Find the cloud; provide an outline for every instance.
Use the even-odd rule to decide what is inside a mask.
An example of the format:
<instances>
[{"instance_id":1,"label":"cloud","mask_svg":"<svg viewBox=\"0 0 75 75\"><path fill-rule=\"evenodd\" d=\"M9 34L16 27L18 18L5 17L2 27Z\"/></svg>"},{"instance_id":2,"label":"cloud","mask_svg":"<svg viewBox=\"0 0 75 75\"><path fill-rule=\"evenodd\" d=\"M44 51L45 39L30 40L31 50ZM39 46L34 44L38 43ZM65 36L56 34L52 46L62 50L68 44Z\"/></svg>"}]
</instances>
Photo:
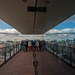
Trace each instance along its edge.
<instances>
[{"instance_id":1,"label":"cloud","mask_svg":"<svg viewBox=\"0 0 75 75\"><path fill-rule=\"evenodd\" d=\"M60 40L65 39L63 40L70 39L71 40L75 38L75 28L72 29L68 28L67 28L65 29L60 30L54 29L49 30L46 34L45 32L45 37L50 37L48 38L51 40L55 40L53 39ZM47 38L45 38L45 39L46 39Z\"/></svg>"},{"instance_id":2,"label":"cloud","mask_svg":"<svg viewBox=\"0 0 75 75\"><path fill-rule=\"evenodd\" d=\"M29 40L34 39L42 39L42 35L24 35L19 32L15 29L0 29L0 40L2 41L11 40L18 39L16 40L20 40L31 39Z\"/></svg>"},{"instance_id":3,"label":"cloud","mask_svg":"<svg viewBox=\"0 0 75 75\"><path fill-rule=\"evenodd\" d=\"M70 28L66 28L66 29L59 30L55 29L50 30L46 33L43 35L24 35L19 32L15 29L0 29L0 40L4 41L2 40L6 41L4 40L12 40L16 39L20 40L31 39L29 40L34 39L41 39L41 41L44 35L45 37L43 38L48 39L50 38L51 40L55 39L59 40L57 39L63 39L61 38L67 39L71 39L75 37L75 34L71 34L74 33L75 33L75 28L71 29ZM69 33L70 33L70 34L69 35Z\"/></svg>"},{"instance_id":4,"label":"cloud","mask_svg":"<svg viewBox=\"0 0 75 75\"><path fill-rule=\"evenodd\" d=\"M17 30L13 28L14 29L0 29L0 40L4 41L7 40L13 40L17 38L18 40L18 35L22 34L21 33L17 31Z\"/></svg>"},{"instance_id":5,"label":"cloud","mask_svg":"<svg viewBox=\"0 0 75 75\"><path fill-rule=\"evenodd\" d=\"M15 33L20 34L20 32L19 32L15 29L14 28L12 29L0 29L0 33L6 33L6 34L10 33L17 34Z\"/></svg>"},{"instance_id":6,"label":"cloud","mask_svg":"<svg viewBox=\"0 0 75 75\"><path fill-rule=\"evenodd\" d=\"M67 28L65 29L60 30L54 29L49 30L47 33L44 34L49 34L58 33L63 33L63 34L67 33L65 34L70 33L75 33L75 28L71 29L70 28Z\"/></svg>"}]
</instances>

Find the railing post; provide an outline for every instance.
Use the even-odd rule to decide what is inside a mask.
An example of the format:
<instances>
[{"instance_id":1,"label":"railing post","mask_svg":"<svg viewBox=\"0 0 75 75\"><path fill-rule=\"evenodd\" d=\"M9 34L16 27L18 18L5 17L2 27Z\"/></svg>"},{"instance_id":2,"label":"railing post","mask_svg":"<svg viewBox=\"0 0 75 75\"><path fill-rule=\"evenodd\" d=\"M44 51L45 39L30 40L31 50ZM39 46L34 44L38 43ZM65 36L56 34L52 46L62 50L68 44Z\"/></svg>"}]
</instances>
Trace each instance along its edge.
<instances>
[{"instance_id":1,"label":"railing post","mask_svg":"<svg viewBox=\"0 0 75 75\"><path fill-rule=\"evenodd\" d=\"M13 51L13 55L15 55L15 45L13 45L13 50L12 48Z\"/></svg>"},{"instance_id":2,"label":"railing post","mask_svg":"<svg viewBox=\"0 0 75 75\"><path fill-rule=\"evenodd\" d=\"M51 54L52 52L52 43L51 45Z\"/></svg>"},{"instance_id":3,"label":"railing post","mask_svg":"<svg viewBox=\"0 0 75 75\"><path fill-rule=\"evenodd\" d=\"M5 49L5 55L4 53L5 57L4 62L6 62L6 47L4 47Z\"/></svg>"},{"instance_id":4,"label":"railing post","mask_svg":"<svg viewBox=\"0 0 75 75\"><path fill-rule=\"evenodd\" d=\"M9 46L10 50L10 59L11 57L11 46Z\"/></svg>"},{"instance_id":5,"label":"railing post","mask_svg":"<svg viewBox=\"0 0 75 75\"><path fill-rule=\"evenodd\" d=\"M51 43L50 45L50 53L51 51Z\"/></svg>"},{"instance_id":6,"label":"railing post","mask_svg":"<svg viewBox=\"0 0 75 75\"><path fill-rule=\"evenodd\" d=\"M52 54L52 43L51 45L50 43L50 48L51 50L50 50Z\"/></svg>"},{"instance_id":7,"label":"railing post","mask_svg":"<svg viewBox=\"0 0 75 75\"><path fill-rule=\"evenodd\" d=\"M19 48L20 44L18 44L18 53L20 50L20 46Z\"/></svg>"},{"instance_id":8,"label":"railing post","mask_svg":"<svg viewBox=\"0 0 75 75\"><path fill-rule=\"evenodd\" d=\"M53 45L53 55L54 53L54 46L56 45Z\"/></svg>"},{"instance_id":9,"label":"railing post","mask_svg":"<svg viewBox=\"0 0 75 75\"><path fill-rule=\"evenodd\" d=\"M36 60L35 48L33 46L33 59L34 57L33 63L35 70L35 75L38 75L38 71L37 68L38 64L38 60Z\"/></svg>"},{"instance_id":10,"label":"railing post","mask_svg":"<svg viewBox=\"0 0 75 75\"><path fill-rule=\"evenodd\" d=\"M17 43L16 45L16 54L17 52Z\"/></svg>"},{"instance_id":11,"label":"railing post","mask_svg":"<svg viewBox=\"0 0 75 75\"><path fill-rule=\"evenodd\" d=\"M57 52L56 56L58 57L58 45L55 46L57 46L56 49L57 47Z\"/></svg>"},{"instance_id":12,"label":"railing post","mask_svg":"<svg viewBox=\"0 0 75 75\"><path fill-rule=\"evenodd\" d=\"M63 45L62 47L62 61L63 59Z\"/></svg>"},{"instance_id":13,"label":"railing post","mask_svg":"<svg viewBox=\"0 0 75 75\"><path fill-rule=\"evenodd\" d=\"M70 46L70 65L72 65L72 48Z\"/></svg>"}]
</instances>

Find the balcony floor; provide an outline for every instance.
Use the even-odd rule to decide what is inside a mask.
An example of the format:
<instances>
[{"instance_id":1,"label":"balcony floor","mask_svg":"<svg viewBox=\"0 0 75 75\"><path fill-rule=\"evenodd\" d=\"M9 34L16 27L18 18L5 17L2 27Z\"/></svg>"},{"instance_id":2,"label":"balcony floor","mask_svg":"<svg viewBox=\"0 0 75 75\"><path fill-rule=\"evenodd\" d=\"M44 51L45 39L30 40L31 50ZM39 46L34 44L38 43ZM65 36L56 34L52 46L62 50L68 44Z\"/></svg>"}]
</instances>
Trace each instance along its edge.
<instances>
[{"instance_id":1,"label":"balcony floor","mask_svg":"<svg viewBox=\"0 0 75 75\"><path fill-rule=\"evenodd\" d=\"M41 52L42 51L37 51L36 54L37 54L36 58L39 62L38 67L38 75L75 75L75 69L71 67L62 61L51 54L49 52L45 51ZM28 51L29 52L25 52L25 53L21 51L22 52L20 52L5 64L1 67L0 68L0 75L35 75L33 63L33 53Z\"/></svg>"}]
</instances>

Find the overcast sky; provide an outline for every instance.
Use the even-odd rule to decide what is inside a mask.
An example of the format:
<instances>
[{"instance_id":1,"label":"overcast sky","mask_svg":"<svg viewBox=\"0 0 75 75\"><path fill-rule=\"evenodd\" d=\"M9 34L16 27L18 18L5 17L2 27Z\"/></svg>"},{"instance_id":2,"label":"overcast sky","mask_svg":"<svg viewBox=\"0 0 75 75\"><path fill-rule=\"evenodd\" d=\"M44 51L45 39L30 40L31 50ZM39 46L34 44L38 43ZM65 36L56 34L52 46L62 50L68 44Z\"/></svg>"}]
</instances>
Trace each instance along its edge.
<instances>
[{"instance_id":1,"label":"overcast sky","mask_svg":"<svg viewBox=\"0 0 75 75\"><path fill-rule=\"evenodd\" d=\"M73 16L69 18L55 27L47 32L45 34L45 39L49 39L52 40L57 39L58 40L65 39L63 40L68 39L73 39L75 36L75 15L73 15ZM0 19L0 40L4 40L4 41L6 40L10 40L14 39L12 40L16 39L20 40L25 39L34 39L32 38L37 39L42 39L43 37L43 35L35 35L37 36L29 35L23 35L15 29Z\"/></svg>"}]
</instances>

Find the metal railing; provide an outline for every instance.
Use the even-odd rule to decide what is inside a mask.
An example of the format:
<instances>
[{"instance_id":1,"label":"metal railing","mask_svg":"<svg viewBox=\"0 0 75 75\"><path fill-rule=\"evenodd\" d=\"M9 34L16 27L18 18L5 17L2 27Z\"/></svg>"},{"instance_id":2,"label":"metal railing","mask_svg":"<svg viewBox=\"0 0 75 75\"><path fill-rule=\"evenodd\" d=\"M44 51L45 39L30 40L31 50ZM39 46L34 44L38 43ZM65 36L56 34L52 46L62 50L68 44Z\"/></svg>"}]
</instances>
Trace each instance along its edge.
<instances>
[{"instance_id":1,"label":"metal railing","mask_svg":"<svg viewBox=\"0 0 75 75\"><path fill-rule=\"evenodd\" d=\"M50 52L56 56L69 64L74 67L75 67L75 48L63 46L54 44L48 44L47 42L46 47L46 49Z\"/></svg>"},{"instance_id":2,"label":"metal railing","mask_svg":"<svg viewBox=\"0 0 75 75\"><path fill-rule=\"evenodd\" d=\"M12 57L17 54L20 50L19 48L19 44L15 44L17 45L13 45L0 48L0 66L1 66L5 63Z\"/></svg>"},{"instance_id":3,"label":"metal railing","mask_svg":"<svg viewBox=\"0 0 75 75\"><path fill-rule=\"evenodd\" d=\"M35 75L38 75L38 69L37 68L38 64L38 60L36 60L36 55L35 50L35 46L33 46L33 65L35 69Z\"/></svg>"}]
</instances>

